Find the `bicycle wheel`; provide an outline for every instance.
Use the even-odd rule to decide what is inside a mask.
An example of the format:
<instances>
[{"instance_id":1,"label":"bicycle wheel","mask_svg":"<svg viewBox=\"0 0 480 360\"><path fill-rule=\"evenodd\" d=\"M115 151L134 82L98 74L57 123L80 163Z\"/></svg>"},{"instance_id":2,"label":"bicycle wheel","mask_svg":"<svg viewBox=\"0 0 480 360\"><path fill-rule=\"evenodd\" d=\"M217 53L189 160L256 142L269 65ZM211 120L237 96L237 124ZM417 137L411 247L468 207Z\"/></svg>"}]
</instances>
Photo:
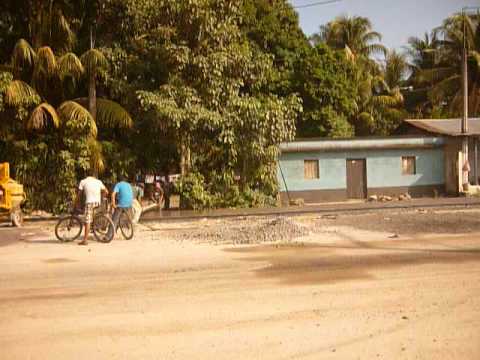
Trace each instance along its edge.
<instances>
[{"instance_id":1,"label":"bicycle wheel","mask_svg":"<svg viewBox=\"0 0 480 360\"><path fill-rule=\"evenodd\" d=\"M111 219L105 214L98 214L94 216L92 227L93 232L95 237L97 241L107 243L112 241L115 232L115 228L113 223Z\"/></svg>"},{"instance_id":2,"label":"bicycle wheel","mask_svg":"<svg viewBox=\"0 0 480 360\"><path fill-rule=\"evenodd\" d=\"M81 234L83 226L82 222L79 217L73 215L69 215L64 217L60 218L55 227L55 234L58 240L62 242L68 242L76 240Z\"/></svg>"},{"instance_id":3,"label":"bicycle wheel","mask_svg":"<svg viewBox=\"0 0 480 360\"><path fill-rule=\"evenodd\" d=\"M132 239L134 235L134 231L133 224L129 215L126 211L122 211L119 218L119 224L120 230L123 236L126 240L128 240Z\"/></svg>"}]
</instances>

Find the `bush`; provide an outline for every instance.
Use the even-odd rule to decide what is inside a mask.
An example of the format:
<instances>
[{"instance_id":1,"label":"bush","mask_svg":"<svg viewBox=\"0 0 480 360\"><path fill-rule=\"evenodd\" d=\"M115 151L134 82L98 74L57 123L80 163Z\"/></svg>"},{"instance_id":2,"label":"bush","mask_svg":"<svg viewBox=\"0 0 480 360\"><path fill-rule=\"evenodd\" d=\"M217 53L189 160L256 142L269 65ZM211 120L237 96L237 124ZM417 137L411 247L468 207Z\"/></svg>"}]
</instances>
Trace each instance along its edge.
<instances>
[{"instance_id":1,"label":"bush","mask_svg":"<svg viewBox=\"0 0 480 360\"><path fill-rule=\"evenodd\" d=\"M236 208L255 207L276 206L276 198L272 195L268 195L258 190L253 190L247 187L242 191L237 184L223 185L224 192L220 190L216 181L215 191L207 184L204 176L196 171L181 178L175 185L175 190L180 196L180 204L181 208L185 208L197 210L216 208Z\"/></svg>"},{"instance_id":2,"label":"bush","mask_svg":"<svg viewBox=\"0 0 480 360\"><path fill-rule=\"evenodd\" d=\"M198 173L191 173L178 180L175 185L175 190L180 196L180 204L181 208L190 208L195 210L213 207L214 202L214 197L205 190L205 181L204 176Z\"/></svg>"}]
</instances>

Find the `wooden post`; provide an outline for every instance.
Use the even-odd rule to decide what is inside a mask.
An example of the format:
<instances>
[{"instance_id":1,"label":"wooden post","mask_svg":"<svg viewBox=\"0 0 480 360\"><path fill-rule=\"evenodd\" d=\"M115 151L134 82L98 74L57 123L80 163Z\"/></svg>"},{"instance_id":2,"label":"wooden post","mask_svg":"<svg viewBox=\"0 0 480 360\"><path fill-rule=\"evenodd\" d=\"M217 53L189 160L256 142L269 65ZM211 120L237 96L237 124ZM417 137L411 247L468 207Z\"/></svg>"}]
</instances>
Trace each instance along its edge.
<instances>
[{"instance_id":1,"label":"wooden post","mask_svg":"<svg viewBox=\"0 0 480 360\"><path fill-rule=\"evenodd\" d=\"M478 176L479 176L478 171L478 137L474 137L473 139L474 143L474 183L477 187L479 185L479 181Z\"/></svg>"},{"instance_id":2,"label":"wooden post","mask_svg":"<svg viewBox=\"0 0 480 360\"><path fill-rule=\"evenodd\" d=\"M469 167L468 154L468 89L468 84L467 53L465 21L465 13L466 12L462 11L463 19L463 49L462 60L463 94L463 114L461 126L461 130L463 135L464 135L462 143L462 154L463 156L461 168L462 168L462 184L468 187L469 179L469 174L468 170L465 170Z\"/></svg>"}]
</instances>

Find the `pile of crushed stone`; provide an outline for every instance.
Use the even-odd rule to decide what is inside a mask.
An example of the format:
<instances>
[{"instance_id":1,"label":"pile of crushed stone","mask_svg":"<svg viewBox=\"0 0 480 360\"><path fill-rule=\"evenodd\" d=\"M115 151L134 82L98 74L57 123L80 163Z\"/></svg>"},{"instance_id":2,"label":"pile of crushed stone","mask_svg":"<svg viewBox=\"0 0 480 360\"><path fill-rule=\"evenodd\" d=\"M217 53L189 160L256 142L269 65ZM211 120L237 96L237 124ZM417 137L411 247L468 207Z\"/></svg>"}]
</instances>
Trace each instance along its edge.
<instances>
[{"instance_id":1,"label":"pile of crushed stone","mask_svg":"<svg viewBox=\"0 0 480 360\"><path fill-rule=\"evenodd\" d=\"M177 240L192 240L202 242L229 244L254 244L266 242L271 242L290 241L296 238L308 235L310 232L306 227L290 219L282 217L278 217L273 219L239 220L235 220L221 223L216 226L203 229L196 229L188 231L177 232L174 236Z\"/></svg>"}]
</instances>

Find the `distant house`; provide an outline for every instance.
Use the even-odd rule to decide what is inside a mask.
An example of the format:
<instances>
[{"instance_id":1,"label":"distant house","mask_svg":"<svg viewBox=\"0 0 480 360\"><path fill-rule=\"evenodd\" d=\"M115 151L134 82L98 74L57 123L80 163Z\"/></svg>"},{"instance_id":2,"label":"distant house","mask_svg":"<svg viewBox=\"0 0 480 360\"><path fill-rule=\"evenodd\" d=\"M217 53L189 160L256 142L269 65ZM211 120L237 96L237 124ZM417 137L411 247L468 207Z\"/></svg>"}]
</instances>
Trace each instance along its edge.
<instances>
[{"instance_id":1,"label":"distant house","mask_svg":"<svg viewBox=\"0 0 480 360\"><path fill-rule=\"evenodd\" d=\"M478 185L479 181L479 153L478 149L480 132L480 118L471 118L468 120L467 133L462 133L461 128L461 119L413 119L405 120L400 132L404 134L414 135L435 136L442 136L445 140L444 152L445 156L445 192L452 195L457 195L462 189L462 172L465 164L462 158L462 142L464 137L468 138L468 161L470 169L468 176L470 184Z\"/></svg>"},{"instance_id":2,"label":"distant house","mask_svg":"<svg viewBox=\"0 0 480 360\"><path fill-rule=\"evenodd\" d=\"M410 137L350 139L342 140L309 140L280 144L281 155L279 163L278 176L282 200L285 201L289 196L293 198L303 198L306 203L314 203L350 199L363 199L372 194L399 195L407 192L413 196L431 196L438 192L443 192L445 187L444 166L444 147L445 141L443 137L430 137L416 136Z\"/></svg>"},{"instance_id":3,"label":"distant house","mask_svg":"<svg viewBox=\"0 0 480 360\"><path fill-rule=\"evenodd\" d=\"M352 199L364 199L371 195L387 195L394 196L407 193L414 197L431 196L438 194L449 194L458 195L461 187L459 176L461 169L459 157L462 137L459 118L445 120L406 120L401 128L402 136L382 138L361 138L336 140L328 139L310 139L280 144L281 155L279 159L278 176L281 198L284 203L290 198L303 198L306 203L314 203ZM469 119L470 159L478 159L477 144L477 137L480 133L480 119ZM472 184L479 177L475 160L474 169L470 174Z\"/></svg>"}]
</instances>

